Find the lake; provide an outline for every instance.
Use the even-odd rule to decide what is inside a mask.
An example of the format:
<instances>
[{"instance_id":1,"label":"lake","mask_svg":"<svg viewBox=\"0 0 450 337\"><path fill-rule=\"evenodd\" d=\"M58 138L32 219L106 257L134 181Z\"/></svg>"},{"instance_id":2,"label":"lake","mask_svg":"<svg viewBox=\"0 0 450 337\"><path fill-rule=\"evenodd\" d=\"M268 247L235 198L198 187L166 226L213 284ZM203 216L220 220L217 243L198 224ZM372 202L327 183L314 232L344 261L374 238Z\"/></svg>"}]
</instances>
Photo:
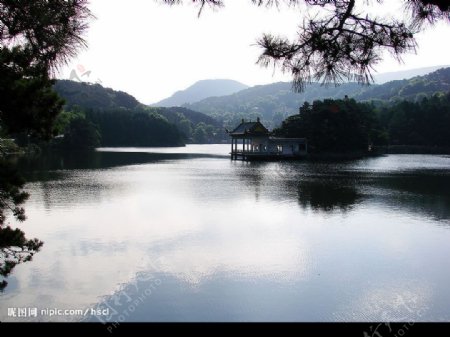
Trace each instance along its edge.
<instances>
[{"instance_id":1,"label":"lake","mask_svg":"<svg viewBox=\"0 0 450 337\"><path fill-rule=\"evenodd\" d=\"M18 225L27 235L45 241L42 249L31 261L17 265L7 279L8 285L0 295L0 321L302 321L450 321L450 156L428 155L392 155L341 162L251 162L231 161L228 155L231 145L189 145L183 148L102 148L92 154L24 160L21 164L28 179L26 189L31 195L25 206L28 220ZM37 308L39 314L26 317L8 317L8 308ZM50 309L72 310L57 315L50 313Z\"/></svg>"}]
</instances>

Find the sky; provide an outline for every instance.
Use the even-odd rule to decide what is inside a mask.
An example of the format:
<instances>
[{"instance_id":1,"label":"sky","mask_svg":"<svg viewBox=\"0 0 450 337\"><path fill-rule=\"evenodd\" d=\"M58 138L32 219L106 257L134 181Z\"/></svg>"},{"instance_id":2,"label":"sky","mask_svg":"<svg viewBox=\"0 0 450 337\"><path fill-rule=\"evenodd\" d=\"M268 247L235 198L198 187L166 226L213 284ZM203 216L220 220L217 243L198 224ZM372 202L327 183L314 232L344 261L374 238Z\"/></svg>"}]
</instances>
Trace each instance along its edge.
<instances>
[{"instance_id":1,"label":"sky","mask_svg":"<svg viewBox=\"0 0 450 337\"><path fill-rule=\"evenodd\" d=\"M225 0L225 7L220 9L205 8L202 14L198 17L198 9L189 2L182 6L167 6L152 0L91 0L89 7L96 18L90 22L90 27L85 37L88 47L80 52L68 65L60 69L57 78L68 80L73 69L82 81L101 83L103 86L124 91L134 96L141 102L147 104L154 103L203 79L229 79L236 80L250 86L291 80L288 74L284 74L278 69L261 67L255 63L262 50L254 43L264 33L275 33L284 37L293 38L304 15L304 8L295 9L284 7L278 9L252 6L249 0ZM419 46L416 54L408 54L403 57L403 62L399 63L387 53L379 64L375 68L375 74L439 65L446 65L450 63L450 44L444 42L441 38L450 36L450 24L441 23L420 33L416 37ZM381 15L403 15L399 1L390 0L378 7L373 7L370 11Z\"/></svg>"}]
</instances>

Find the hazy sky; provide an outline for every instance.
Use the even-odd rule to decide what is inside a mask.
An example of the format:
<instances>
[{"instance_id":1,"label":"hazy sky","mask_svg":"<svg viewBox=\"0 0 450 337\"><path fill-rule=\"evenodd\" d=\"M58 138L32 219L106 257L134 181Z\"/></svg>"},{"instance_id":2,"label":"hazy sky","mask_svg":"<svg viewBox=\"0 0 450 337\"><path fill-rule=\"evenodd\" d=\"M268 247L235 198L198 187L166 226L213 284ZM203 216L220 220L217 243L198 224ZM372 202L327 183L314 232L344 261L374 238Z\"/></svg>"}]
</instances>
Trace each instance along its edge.
<instances>
[{"instance_id":1,"label":"hazy sky","mask_svg":"<svg viewBox=\"0 0 450 337\"><path fill-rule=\"evenodd\" d=\"M301 9L294 10L286 8L276 9L259 8L251 5L249 0L226 0L226 7L218 10L205 9L199 19L197 15L197 7L189 5L171 7L157 3L153 0L91 0L90 9L97 18L91 22L86 38L89 47L80 53L69 65L61 70L58 77L68 79L72 68L78 72L91 71L89 78L85 76L80 78L93 82L100 81L103 86L130 93L143 103L153 103L169 96L178 90L184 89L198 80L223 78L236 80L248 85L264 84L279 81L289 81L290 77L273 68L262 68L255 64L261 50L255 44L256 39L264 32L279 33L287 37L294 37L302 17ZM399 64L388 53L383 61L375 68L380 73L438 65L450 64L450 44L446 41L450 35L450 25L442 23L416 36L419 46L417 54L405 55L403 64ZM401 14L400 1L388 0L381 9L389 13Z\"/></svg>"}]
</instances>

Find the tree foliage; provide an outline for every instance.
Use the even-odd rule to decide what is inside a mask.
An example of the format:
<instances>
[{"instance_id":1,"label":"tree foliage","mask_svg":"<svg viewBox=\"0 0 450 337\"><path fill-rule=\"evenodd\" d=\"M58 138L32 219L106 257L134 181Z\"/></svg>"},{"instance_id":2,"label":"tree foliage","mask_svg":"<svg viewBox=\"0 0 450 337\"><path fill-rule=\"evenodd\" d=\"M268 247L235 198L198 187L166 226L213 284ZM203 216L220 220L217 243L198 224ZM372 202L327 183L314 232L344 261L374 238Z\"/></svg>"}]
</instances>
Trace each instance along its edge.
<instances>
[{"instance_id":1,"label":"tree foliage","mask_svg":"<svg viewBox=\"0 0 450 337\"><path fill-rule=\"evenodd\" d=\"M6 218L4 211L7 210L11 211L14 216L20 221L26 220L24 208L20 206L28 199L28 194L22 190L22 188L25 182L23 178L19 174L5 159L1 158L0 161L0 226L3 225Z\"/></svg>"},{"instance_id":2,"label":"tree foliage","mask_svg":"<svg viewBox=\"0 0 450 337\"><path fill-rule=\"evenodd\" d=\"M303 137L307 138L308 142L309 151L315 153L324 153L367 152L370 145L380 141L379 132L376 121L375 111L367 104L357 103L354 99L336 100L325 100L321 101L315 101L311 104L305 102L301 108L299 114L287 118L279 129L274 130L274 134L285 137Z\"/></svg>"},{"instance_id":3,"label":"tree foliage","mask_svg":"<svg viewBox=\"0 0 450 337\"><path fill-rule=\"evenodd\" d=\"M0 126L9 133L14 133L24 131L32 135L47 138L51 137L52 123L60 111L63 103L52 90L53 81L49 78L58 65L66 63L84 43L82 36L87 27L87 23L90 13L86 6L87 0L48 0L27 1L23 0L0 0L0 96L4 99L0 100Z\"/></svg>"},{"instance_id":4,"label":"tree foliage","mask_svg":"<svg viewBox=\"0 0 450 337\"><path fill-rule=\"evenodd\" d=\"M270 34L263 35L257 42L264 49L258 60L259 65L267 66L271 64L280 66L283 71L290 72L293 78L294 88L300 91L304 89L304 85L314 80L318 81L340 83L347 80L352 80L361 83L368 83L372 81L371 69L380 60L383 51L389 51L399 59L403 53L415 50L416 44L414 35L424 28L424 23L433 24L441 20L450 20L450 7L447 0L402 0L407 13L402 20L376 17L370 10L370 5L375 2L382 3L386 0L367 0L358 2L363 6L357 7L357 0L251 0L256 6L278 6L283 3L295 8L303 4L309 9L318 10L318 15L305 17L294 41ZM200 6L199 16L205 6L219 7L224 6L225 0L191 0ZM173 5L184 2L181 0L164 0L165 3Z\"/></svg>"},{"instance_id":5,"label":"tree foliage","mask_svg":"<svg viewBox=\"0 0 450 337\"><path fill-rule=\"evenodd\" d=\"M32 1L26 0L0 0L0 49L5 50L16 50L19 55L26 60L29 67L46 72L54 70L58 65L65 64L70 58L74 56L79 48L84 46L85 42L82 37L88 26L88 19L92 16L87 7L87 0L36 0Z\"/></svg>"},{"instance_id":6,"label":"tree foliage","mask_svg":"<svg viewBox=\"0 0 450 337\"><path fill-rule=\"evenodd\" d=\"M91 15L87 7L87 0L0 0L0 130L2 137L16 133L24 133L26 137L50 138L53 132L53 123L64 103L52 89L54 82L50 79L58 66L66 63L85 42L82 37ZM31 259L32 254L43 244L37 240L27 240L21 230L4 226L7 211L11 211L14 217L20 221L25 220L24 210L21 206L28 196L22 189L24 183L17 170L6 161L4 153L0 153L0 274L6 276L17 263ZM6 286L4 279L0 284L0 290ZM14 250L11 246L17 246Z\"/></svg>"},{"instance_id":7,"label":"tree foliage","mask_svg":"<svg viewBox=\"0 0 450 337\"><path fill-rule=\"evenodd\" d=\"M435 95L429 98L427 96L418 102L414 102L402 101L390 106L381 107L379 113L379 119L382 126L388 131L391 145L408 145L432 147L441 147L450 149L450 134L449 130L450 124L450 92L445 95Z\"/></svg>"},{"instance_id":8,"label":"tree foliage","mask_svg":"<svg viewBox=\"0 0 450 337\"><path fill-rule=\"evenodd\" d=\"M0 128L6 133L10 134L24 132L29 135L47 139L51 137L52 125L54 120L62 108L63 102L59 97L52 89L53 81L49 79L45 73L39 73L39 70L34 70L28 60L21 58L21 51L17 49L12 50L4 49L0 49L0 95L2 98L0 101Z\"/></svg>"},{"instance_id":9,"label":"tree foliage","mask_svg":"<svg viewBox=\"0 0 450 337\"><path fill-rule=\"evenodd\" d=\"M101 109L122 108L133 109L138 107L141 105L136 99L136 98L124 92L114 90L110 88L105 88L99 84L81 83L69 80L57 80L54 86L54 90L65 100L65 109L73 110L76 106L87 109Z\"/></svg>"},{"instance_id":10,"label":"tree foliage","mask_svg":"<svg viewBox=\"0 0 450 337\"><path fill-rule=\"evenodd\" d=\"M202 144L209 143L220 143L229 139L228 135L225 131L222 124L215 119L202 113L181 107L173 107L169 108L161 107L159 108L150 108L150 111L153 111L165 117L168 121L176 126L184 136L184 140L189 143L198 143Z\"/></svg>"},{"instance_id":11,"label":"tree foliage","mask_svg":"<svg viewBox=\"0 0 450 337\"><path fill-rule=\"evenodd\" d=\"M83 116L84 117L78 117L71 120L70 121L65 130L61 146L66 150L91 150L100 145L100 141L101 137L99 132L94 124Z\"/></svg>"},{"instance_id":12,"label":"tree foliage","mask_svg":"<svg viewBox=\"0 0 450 337\"><path fill-rule=\"evenodd\" d=\"M176 127L160 115L142 110L114 109L108 110L95 110L86 112L86 119L96 125L101 136L101 146L180 146L184 144L182 135Z\"/></svg>"},{"instance_id":13,"label":"tree foliage","mask_svg":"<svg viewBox=\"0 0 450 337\"><path fill-rule=\"evenodd\" d=\"M128 111L130 116L124 115L120 118L128 119L126 123L130 123L129 117L135 113L147 113L161 116L168 122L176 126L183 138L181 143L176 134L170 134L176 138L171 140L166 136L164 143L158 132L151 131L150 124L159 123L161 119L153 119L144 127L148 129L146 140L142 142L143 146L153 143L158 143L158 146L181 144L185 142L216 143L228 140L228 136L225 132L222 124L215 119L202 113L181 107L145 107L129 94L102 87L99 83L94 85L66 80L58 80L53 88L65 99L65 107L66 111L59 115L55 122L55 131L59 134L65 133L65 128L74 117L79 113L84 117L84 111L95 111L95 114L88 114L88 119L95 115L97 124L98 114L105 112L109 115L113 111L115 111L113 119L118 118L119 111ZM115 137L123 143L113 141L114 135L110 134L102 143L113 144L117 146L123 146L136 142L136 140L126 140L125 135L135 139L134 132L121 129ZM194 137L194 133L197 127L205 129L205 137ZM109 127L103 128L98 131L109 133Z\"/></svg>"},{"instance_id":14,"label":"tree foliage","mask_svg":"<svg viewBox=\"0 0 450 337\"><path fill-rule=\"evenodd\" d=\"M13 229L8 226L4 227L0 225L0 275L4 277L8 276L16 264L23 262L30 261L35 253L41 249L43 242L37 239L28 240L25 236L24 232L18 229ZM0 282L0 293L7 286L7 282L4 280Z\"/></svg>"},{"instance_id":15,"label":"tree foliage","mask_svg":"<svg viewBox=\"0 0 450 337\"><path fill-rule=\"evenodd\" d=\"M24 209L22 205L30 195L22 190L25 181L14 166L9 161L4 158L0 157L0 275L5 277L9 274L16 264L31 260L33 254L39 250L43 243L37 239L29 240L25 238L25 233L18 229L13 229L5 224L6 216L5 211L9 211L19 221L24 221L26 218ZM0 292L8 283L3 279L0 283Z\"/></svg>"},{"instance_id":16,"label":"tree foliage","mask_svg":"<svg viewBox=\"0 0 450 337\"><path fill-rule=\"evenodd\" d=\"M87 0L38 0L34 1L20 0L0 0L0 98L0 129L3 135L23 132L27 135L48 138L52 135L54 120L62 108L63 102L52 90L53 81L49 77L57 66L64 63L73 56L78 48L84 45L82 35L87 27L87 20L91 15L86 6ZM23 214L14 206L9 206L7 200L18 206L24 199L17 198L16 189L21 187L18 181L6 171L2 169L0 192L2 193L1 212L6 208L13 208L13 214L21 221Z\"/></svg>"},{"instance_id":17,"label":"tree foliage","mask_svg":"<svg viewBox=\"0 0 450 337\"><path fill-rule=\"evenodd\" d=\"M273 130L276 135L286 137L307 137L310 152L317 153L330 152L334 153L366 151L371 146L395 145L420 147L422 151L434 153L438 151L450 152L450 134L448 130L450 123L450 92L446 94L437 94L431 97L425 97L420 102L402 101L392 104L385 104L379 105L364 103L357 103L352 99L315 101L311 104L306 101L300 109L300 113L289 117L283 122L280 128Z\"/></svg>"}]
</instances>

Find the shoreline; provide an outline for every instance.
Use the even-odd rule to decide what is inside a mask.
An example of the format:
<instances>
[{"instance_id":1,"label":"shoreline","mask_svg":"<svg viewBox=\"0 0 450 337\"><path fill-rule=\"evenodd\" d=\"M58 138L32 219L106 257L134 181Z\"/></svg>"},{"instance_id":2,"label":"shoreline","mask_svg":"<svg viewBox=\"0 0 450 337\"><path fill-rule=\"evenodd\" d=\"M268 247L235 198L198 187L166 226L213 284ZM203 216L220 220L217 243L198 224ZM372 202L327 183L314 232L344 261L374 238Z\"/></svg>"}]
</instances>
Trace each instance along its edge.
<instances>
[{"instance_id":1,"label":"shoreline","mask_svg":"<svg viewBox=\"0 0 450 337\"><path fill-rule=\"evenodd\" d=\"M383 147L374 147L374 152L378 154L437 154L450 155L450 147L434 146L430 146L408 145L391 145Z\"/></svg>"}]
</instances>

